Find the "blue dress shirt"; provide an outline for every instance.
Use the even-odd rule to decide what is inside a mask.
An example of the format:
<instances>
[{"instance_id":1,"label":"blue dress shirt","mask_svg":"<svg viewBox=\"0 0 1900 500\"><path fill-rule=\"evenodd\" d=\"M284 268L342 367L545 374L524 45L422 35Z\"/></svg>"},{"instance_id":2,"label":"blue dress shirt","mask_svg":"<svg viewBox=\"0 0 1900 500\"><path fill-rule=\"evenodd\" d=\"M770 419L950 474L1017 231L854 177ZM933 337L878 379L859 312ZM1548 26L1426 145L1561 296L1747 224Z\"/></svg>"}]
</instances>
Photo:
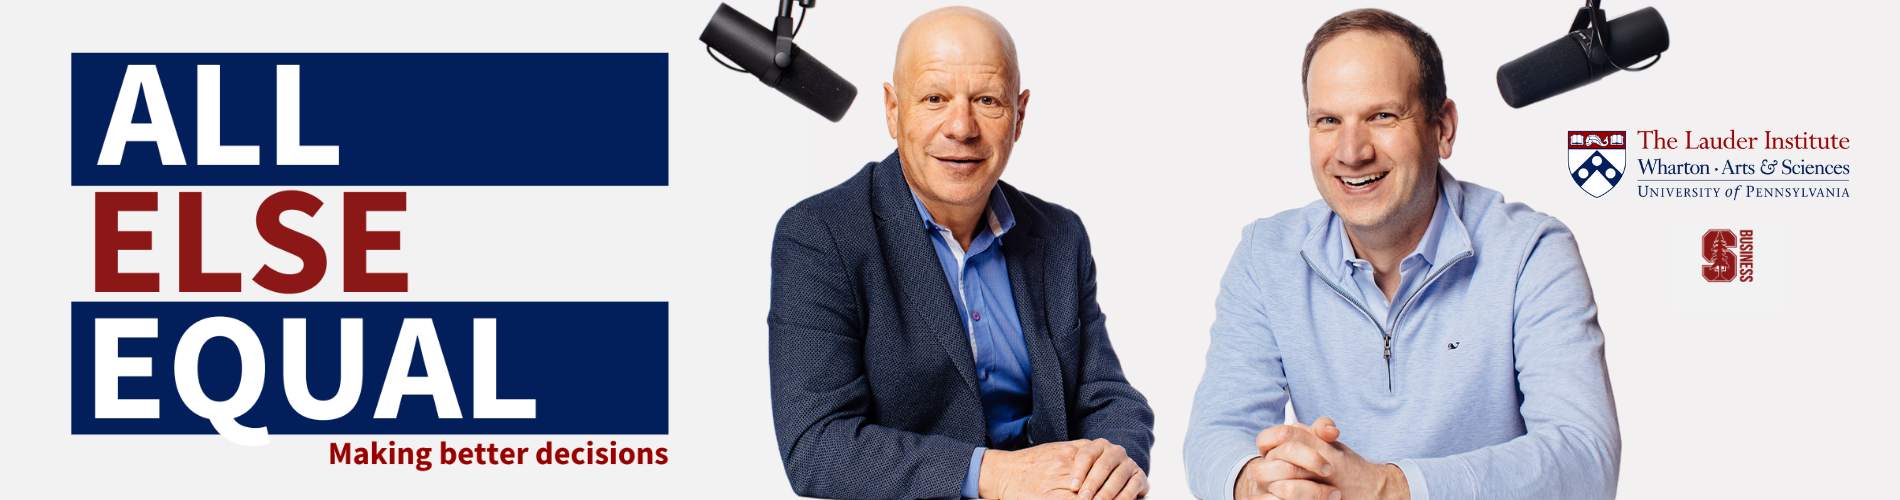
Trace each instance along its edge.
<instances>
[{"instance_id":1,"label":"blue dress shirt","mask_svg":"<svg viewBox=\"0 0 1900 500\"><path fill-rule=\"evenodd\" d=\"M991 445L1006 449L1021 449L1027 442L1025 426L1031 415L1033 401L1030 394L1030 363L1001 246L1001 237L1015 225L1014 217L1000 187L993 187L990 192L984 230L978 230L966 252L950 230L938 224L913 191L913 198L954 295L958 310L969 334ZM967 498L976 498L982 455L988 448L980 446L973 451L962 494Z\"/></svg>"}]
</instances>

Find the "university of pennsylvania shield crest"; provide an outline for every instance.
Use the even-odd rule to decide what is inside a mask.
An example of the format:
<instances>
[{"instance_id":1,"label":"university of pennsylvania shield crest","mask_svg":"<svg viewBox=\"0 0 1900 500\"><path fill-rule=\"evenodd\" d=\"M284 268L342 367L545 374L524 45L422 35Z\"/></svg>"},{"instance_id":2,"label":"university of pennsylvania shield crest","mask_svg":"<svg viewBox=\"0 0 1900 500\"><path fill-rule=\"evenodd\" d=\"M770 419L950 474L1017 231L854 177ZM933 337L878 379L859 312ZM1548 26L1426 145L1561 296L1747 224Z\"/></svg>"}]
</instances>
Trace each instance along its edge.
<instances>
[{"instance_id":1,"label":"university of pennsylvania shield crest","mask_svg":"<svg viewBox=\"0 0 1900 500\"><path fill-rule=\"evenodd\" d=\"M1626 159L1625 133L1621 131L1570 131L1569 136L1567 169L1572 180L1584 191L1594 197L1601 197L1618 185L1626 173L1623 169Z\"/></svg>"}]
</instances>

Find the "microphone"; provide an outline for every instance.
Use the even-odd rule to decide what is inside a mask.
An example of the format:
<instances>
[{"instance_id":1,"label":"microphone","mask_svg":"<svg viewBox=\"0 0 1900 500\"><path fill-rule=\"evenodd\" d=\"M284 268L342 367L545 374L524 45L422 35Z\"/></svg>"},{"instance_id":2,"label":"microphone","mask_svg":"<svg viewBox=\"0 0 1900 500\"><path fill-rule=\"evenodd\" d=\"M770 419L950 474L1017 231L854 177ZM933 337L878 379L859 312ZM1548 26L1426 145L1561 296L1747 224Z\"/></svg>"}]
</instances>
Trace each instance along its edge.
<instances>
[{"instance_id":1,"label":"microphone","mask_svg":"<svg viewBox=\"0 0 1900 500\"><path fill-rule=\"evenodd\" d=\"M712 50L716 50L738 65L745 72L758 76L763 83L833 122L841 120L856 97L857 88L789 40L796 31L791 25L789 14L790 1L782 1L779 27L783 33L775 33L723 3L719 7L699 38Z\"/></svg>"},{"instance_id":2,"label":"microphone","mask_svg":"<svg viewBox=\"0 0 1900 500\"><path fill-rule=\"evenodd\" d=\"M1597 81L1619 70L1641 71L1653 65L1655 60L1639 68L1629 65L1656 56L1657 61L1670 44L1667 28L1659 12L1651 6L1606 22L1598 0L1591 0L1580 10L1569 34L1501 66L1496 77L1500 93L1507 104L1514 108L1520 108Z\"/></svg>"}]
</instances>

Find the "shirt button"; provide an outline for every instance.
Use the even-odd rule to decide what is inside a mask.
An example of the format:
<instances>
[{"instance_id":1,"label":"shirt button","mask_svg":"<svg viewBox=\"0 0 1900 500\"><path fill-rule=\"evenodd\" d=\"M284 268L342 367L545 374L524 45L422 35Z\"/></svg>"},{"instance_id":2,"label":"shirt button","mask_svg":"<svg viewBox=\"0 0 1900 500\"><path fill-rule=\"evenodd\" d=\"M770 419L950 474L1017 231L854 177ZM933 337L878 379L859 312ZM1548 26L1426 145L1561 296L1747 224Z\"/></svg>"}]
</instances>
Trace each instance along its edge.
<instances>
[{"instance_id":1,"label":"shirt button","mask_svg":"<svg viewBox=\"0 0 1900 500\"><path fill-rule=\"evenodd\" d=\"M980 311L973 311L972 313L972 317L974 321L981 321L981 315Z\"/></svg>"},{"instance_id":2,"label":"shirt button","mask_svg":"<svg viewBox=\"0 0 1900 500\"><path fill-rule=\"evenodd\" d=\"M989 369L982 369L979 374L980 379L985 380L989 377L990 371Z\"/></svg>"}]
</instances>

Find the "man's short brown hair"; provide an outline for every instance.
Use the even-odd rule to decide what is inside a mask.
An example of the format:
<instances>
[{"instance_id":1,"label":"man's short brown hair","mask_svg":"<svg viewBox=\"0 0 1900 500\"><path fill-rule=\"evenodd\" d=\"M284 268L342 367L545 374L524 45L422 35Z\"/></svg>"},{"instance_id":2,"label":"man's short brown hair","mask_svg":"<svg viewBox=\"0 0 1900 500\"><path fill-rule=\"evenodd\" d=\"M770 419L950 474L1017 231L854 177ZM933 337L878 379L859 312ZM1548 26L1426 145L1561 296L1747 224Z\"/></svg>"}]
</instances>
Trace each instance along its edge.
<instances>
[{"instance_id":1,"label":"man's short brown hair","mask_svg":"<svg viewBox=\"0 0 1900 500\"><path fill-rule=\"evenodd\" d=\"M1302 97L1308 99L1306 87L1308 73L1315 54L1320 46L1343 34L1354 31L1365 31L1398 37L1409 46L1418 64L1419 72L1415 89L1425 107L1427 121L1436 121L1446 100L1446 86L1442 56L1432 36L1404 18L1385 10L1368 8L1349 11L1329 19L1317 30L1306 48L1302 68Z\"/></svg>"}]
</instances>

